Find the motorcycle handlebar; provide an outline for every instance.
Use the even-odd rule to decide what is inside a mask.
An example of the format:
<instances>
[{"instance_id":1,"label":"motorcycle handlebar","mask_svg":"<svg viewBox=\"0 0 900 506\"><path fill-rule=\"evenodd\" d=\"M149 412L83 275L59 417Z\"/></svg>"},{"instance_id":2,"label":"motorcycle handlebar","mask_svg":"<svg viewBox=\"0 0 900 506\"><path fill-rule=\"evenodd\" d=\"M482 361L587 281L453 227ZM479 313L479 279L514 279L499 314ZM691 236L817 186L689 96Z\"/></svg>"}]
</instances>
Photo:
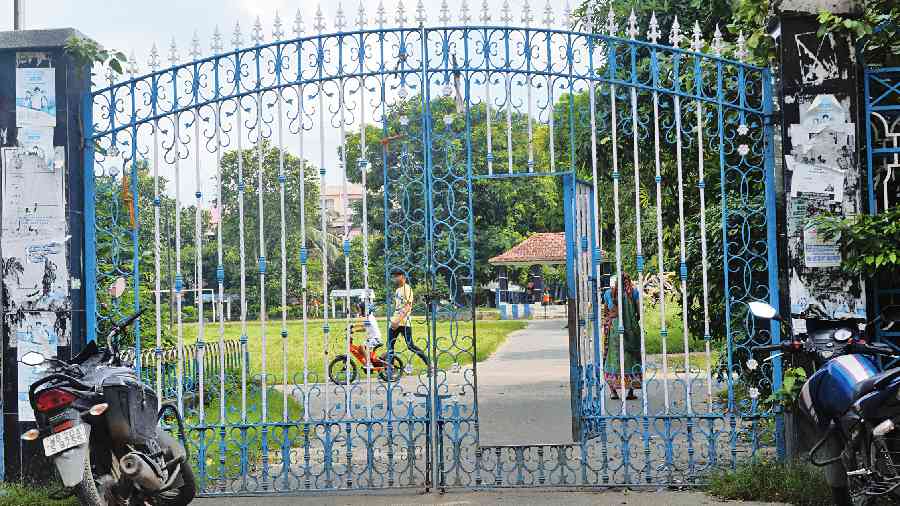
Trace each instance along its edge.
<instances>
[{"instance_id":1,"label":"motorcycle handlebar","mask_svg":"<svg viewBox=\"0 0 900 506\"><path fill-rule=\"evenodd\" d=\"M763 352L772 351L780 351L785 349L782 342L778 344L763 345L752 347L753 351Z\"/></svg>"},{"instance_id":2,"label":"motorcycle handlebar","mask_svg":"<svg viewBox=\"0 0 900 506\"><path fill-rule=\"evenodd\" d=\"M147 309L146 307L117 323L116 326L119 329L125 329L130 325L144 313Z\"/></svg>"}]
</instances>

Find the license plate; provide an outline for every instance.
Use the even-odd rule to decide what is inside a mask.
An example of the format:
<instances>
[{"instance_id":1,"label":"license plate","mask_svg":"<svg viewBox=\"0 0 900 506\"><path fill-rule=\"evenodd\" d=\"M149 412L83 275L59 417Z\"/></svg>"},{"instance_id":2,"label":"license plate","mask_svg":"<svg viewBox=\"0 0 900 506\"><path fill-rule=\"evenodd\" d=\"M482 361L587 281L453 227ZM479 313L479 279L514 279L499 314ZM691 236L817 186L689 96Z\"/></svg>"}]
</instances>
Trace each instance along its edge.
<instances>
[{"instance_id":1,"label":"license plate","mask_svg":"<svg viewBox=\"0 0 900 506\"><path fill-rule=\"evenodd\" d=\"M43 444L45 451L45 455L48 457L88 442L88 433L84 424L80 424L71 428L55 434L50 435L43 439Z\"/></svg>"}]
</instances>

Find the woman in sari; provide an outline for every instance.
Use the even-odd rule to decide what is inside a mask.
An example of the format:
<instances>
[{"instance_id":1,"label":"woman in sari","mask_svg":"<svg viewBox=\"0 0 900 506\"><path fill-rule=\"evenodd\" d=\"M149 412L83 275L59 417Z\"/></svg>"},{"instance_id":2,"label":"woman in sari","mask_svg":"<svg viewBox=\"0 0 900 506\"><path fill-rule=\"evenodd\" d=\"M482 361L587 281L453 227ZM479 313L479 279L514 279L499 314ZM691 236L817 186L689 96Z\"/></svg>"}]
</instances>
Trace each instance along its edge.
<instances>
[{"instance_id":1,"label":"woman in sari","mask_svg":"<svg viewBox=\"0 0 900 506\"><path fill-rule=\"evenodd\" d=\"M634 389L640 389L642 385L642 369L640 347L640 315L638 308L639 292L635 289L628 275L623 273L622 278L623 291L622 296L622 319L623 345L620 350L619 331L619 318L617 276L613 278L611 289L606 290L602 296L606 311L603 323L605 346L604 378L610 388L612 400L620 399L618 389L627 389L626 401L638 398L634 394ZM624 358L624 370L621 366L620 351Z\"/></svg>"}]
</instances>

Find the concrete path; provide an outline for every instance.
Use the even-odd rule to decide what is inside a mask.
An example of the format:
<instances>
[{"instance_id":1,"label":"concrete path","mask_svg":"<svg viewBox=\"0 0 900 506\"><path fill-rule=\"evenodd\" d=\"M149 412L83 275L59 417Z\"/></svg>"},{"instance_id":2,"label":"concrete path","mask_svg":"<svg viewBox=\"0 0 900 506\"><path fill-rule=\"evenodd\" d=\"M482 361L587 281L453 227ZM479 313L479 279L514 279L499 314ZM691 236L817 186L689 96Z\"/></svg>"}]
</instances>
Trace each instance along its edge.
<instances>
[{"instance_id":1,"label":"concrete path","mask_svg":"<svg viewBox=\"0 0 900 506\"><path fill-rule=\"evenodd\" d=\"M531 320L525 329L511 333L494 354L477 365L480 440L482 445L530 444L539 443L553 444L572 443L572 427L569 367L568 332L565 328L566 320Z\"/></svg>"},{"instance_id":2,"label":"concrete path","mask_svg":"<svg viewBox=\"0 0 900 506\"><path fill-rule=\"evenodd\" d=\"M262 504L269 506L401 506L491 506L495 505L534 506L542 505L569 506L607 505L686 506L736 504L732 502L723 502L699 492L610 490L598 492L575 492L536 490L523 491L508 490L492 492L449 493L441 496L416 494L398 495L370 494L364 495L297 497L262 497L197 499L191 504L198 506L258 506ZM779 503L743 502L748 505L773 505Z\"/></svg>"}]
</instances>

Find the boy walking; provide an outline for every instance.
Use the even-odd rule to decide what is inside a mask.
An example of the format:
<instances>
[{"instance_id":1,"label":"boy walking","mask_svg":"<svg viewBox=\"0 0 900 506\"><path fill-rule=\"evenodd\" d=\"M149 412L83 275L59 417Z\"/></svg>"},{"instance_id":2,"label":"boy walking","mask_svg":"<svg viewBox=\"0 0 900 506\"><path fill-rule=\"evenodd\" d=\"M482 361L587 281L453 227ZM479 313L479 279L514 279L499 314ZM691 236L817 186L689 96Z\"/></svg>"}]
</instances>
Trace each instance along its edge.
<instances>
[{"instance_id":1,"label":"boy walking","mask_svg":"<svg viewBox=\"0 0 900 506\"><path fill-rule=\"evenodd\" d=\"M394 292L393 301L394 312L390 320L390 330L388 342L388 348L389 356L393 356L395 342L401 334L404 338L408 349L414 353L428 366L429 364L428 358L424 351L415 345L412 338L411 317L414 296L412 288L408 283L405 273L399 269L394 269L391 274L396 287Z\"/></svg>"}]
</instances>

